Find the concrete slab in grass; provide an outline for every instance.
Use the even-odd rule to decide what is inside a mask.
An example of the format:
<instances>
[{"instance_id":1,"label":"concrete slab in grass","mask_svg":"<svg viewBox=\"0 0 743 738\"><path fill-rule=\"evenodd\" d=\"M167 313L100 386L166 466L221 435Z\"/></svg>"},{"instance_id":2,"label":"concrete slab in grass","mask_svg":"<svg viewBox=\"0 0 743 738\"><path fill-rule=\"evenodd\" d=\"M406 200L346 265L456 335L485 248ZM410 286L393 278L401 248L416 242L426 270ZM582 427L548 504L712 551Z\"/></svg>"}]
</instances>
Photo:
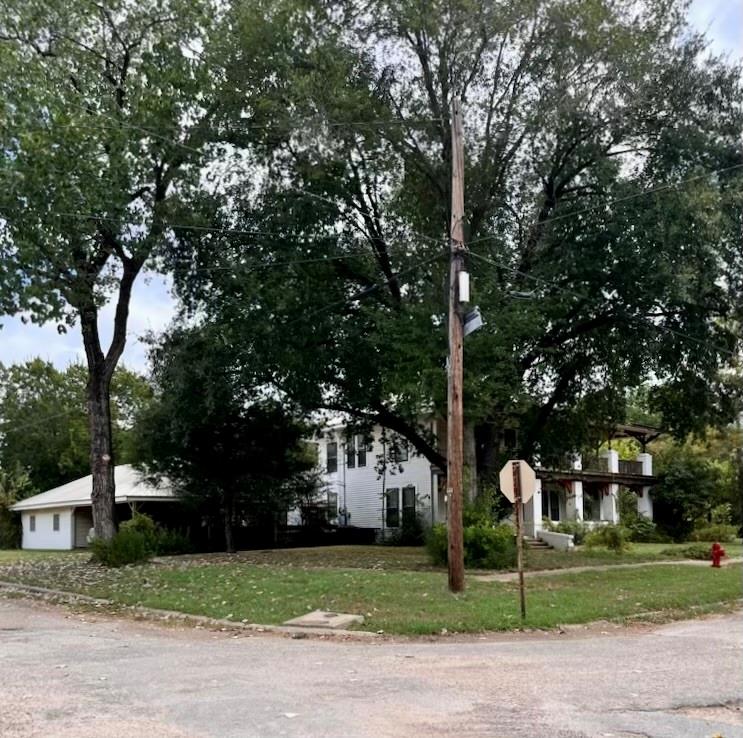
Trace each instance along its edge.
<instances>
[{"instance_id":1,"label":"concrete slab in grass","mask_svg":"<svg viewBox=\"0 0 743 738\"><path fill-rule=\"evenodd\" d=\"M363 616L359 615L333 612L321 610L316 610L302 616L289 620L284 623L285 626L316 628L345 629L354 624L360 624L364 622Z\"/></svg>"}]
</instances>

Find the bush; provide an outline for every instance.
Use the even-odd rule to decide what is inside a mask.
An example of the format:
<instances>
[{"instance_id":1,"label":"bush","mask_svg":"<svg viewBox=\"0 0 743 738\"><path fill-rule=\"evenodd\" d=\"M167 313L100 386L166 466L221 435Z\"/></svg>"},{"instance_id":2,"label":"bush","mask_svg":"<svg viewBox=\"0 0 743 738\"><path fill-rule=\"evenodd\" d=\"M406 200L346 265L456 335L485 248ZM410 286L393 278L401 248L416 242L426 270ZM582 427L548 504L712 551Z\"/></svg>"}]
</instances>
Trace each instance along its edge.
<instances>
[{"instance_id":1,"label":"bush","mask_svg":"<svg viewBox=\"0 0 743 738\"><path fill-rule=\"evenodd\" d=\"M516 560L516 549L514 531L509 525L494 526L490 525L468 525L463 529L465 566L472 568L503 569L515 566ZM432 562L437 565L446 565L448 558L448 542L446 525L438 524L431 528L426 538L426 547Z\"/></svg>"},{"instance_id":2,"label":"bush","mask_svg":"<svg viewBox=\"0 0 743 738\"><path fill-rule=\"evenodd\" d=\"M700 560L711 560L711 554L710 547L698 544L694 544L680 549L665 549L661 551L661 555L667 555L676 557L680 555L684 558Z\"/></svg>"},{"instance_id":3,"label":"bush","mask_svg":"<svg viewBox=\"0 0 743 738\"><path fill-rule=\"evenodd\" d=\"M92 539L91 546L93 560L110 567L120 567L125 565L144 562L151 556L152 551L144 534L133 528L127 528L122 527L109 542L102 539Z\"/></svg>"},{"instance_id":4,"label":"bush","mask_svg":"<svg viewBox=\"0 0 743 738\"><path fill-rule=\"evenodd\" d=\"M131 519L122 523L118 532L109 543L96 538L91 543L93 559L107 566L116 567L146 561L154 555L172 555L192 552L191 542L186 536L176 531L166 529L159 527L149 515L135 512Z\"/></svg>"},{"instance_id":5,"label":"bush","mask_svg":"<svg viewBox=\"0 0 743 738\"><path fill-rule=\"evenodd\" d=\"M577 521L562 521L557 524L552 526L551 529L556 532L572 535L576 546L581 545L585 542L586 536L590 533L591 529L585 522L576 520Z\"/></svg>"},{"instance_id":6,"label":"bush","mask_svg":"<svg viewBox=\"0 0 743 738\"><path fill-rule=\"evenodd\" d=\"M604 546L610 550L620 553L624 551L629 547L627 530L618 525L609 524L603 525L593 530L586 536L585 541L586 545L590 548Z\"/></svg>"},{"instance_id":7,"label":"bush","mask_svg":"<svg viewBox=\"0 0 743 738\"><path fill-rule=\"evenodd\" d=\"M735 540L737 531L736 527L732 525L722 524L712 524L701 528L695 529L690 536L691 541L712 542L731 542Z\"/></svg>"},{"instance_id":8,"label":"bush","mask_svg":"<svg viewBox=\"0 0 743 738\"><path fill-rule=\"evenodd\" d=\"M416 514L411 515L403 514L402 521L402 525L387 535L384 541L385 545L404 546L419 546L424 544L425 538L425 530L420 516Z\"/></svg>"},{"instance_id":9,"label":"bush","mask_svg":"<svg viewBox=\"0 0 743 738\"><path fill-rule=\"evenodd\" d=\"M664 543L671 542L671 537L659 531L655 523L648 518L642 515L638 515L637 517L628 521L623 521L623 526L626 530L630 541L635 542L651 542Z\"/></svg>"},{"instance_id":10,"label":"bush","mask_svg":"<svg viewBox=\"0 0 743 738\"><path fill-rule=\"evenodd\" d=\"M175 530L163 529L158 529L156 544L155 553L162 556L184 554L193 552L193 547L189 538L185 535Z\"/></svg>"},{"instance_id":11,"label":"bush","mask_svg":"<svg viewBox=\"0 0 743 738\"><path fill-rule=\"evenodd\" d=\"M150 553L155 553L157 549L157 542L160 531L152 518L146 514L134 512L131 519L120 524L120 531L128 531L135 532L141 535L145 541L147 548Z\"/></svg>"}]
</instances>

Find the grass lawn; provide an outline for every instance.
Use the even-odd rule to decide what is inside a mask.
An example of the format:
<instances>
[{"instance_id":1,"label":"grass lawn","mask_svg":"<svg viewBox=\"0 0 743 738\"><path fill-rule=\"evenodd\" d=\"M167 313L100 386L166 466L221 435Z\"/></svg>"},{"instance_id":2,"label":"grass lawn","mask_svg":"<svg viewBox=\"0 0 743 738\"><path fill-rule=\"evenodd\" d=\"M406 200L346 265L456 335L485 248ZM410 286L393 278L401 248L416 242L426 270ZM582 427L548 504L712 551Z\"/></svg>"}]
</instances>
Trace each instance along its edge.
<instances>
[{"instance_id":1,"label":"grass lawn","mask_svg":"<svg viewBox=\"0 0 743 738\"><path fill-rule=\"evenodd\" d=\"M0 568L4 565L19 562L39 559L58 558L61 556L77 556L87 553L81 550L71 551L26 550L14 549L0 549Z\"/></svg>"},{"instance_id":2,"label":"grass lawn","mask_svg":"<svg viewBox=\"0 0 743 738\"><path fill-rule=\"evenodd\" d=\"M430 634L445 628L452 633L519 628L517 589L513 583L476 582L470 579L466 593L455 597L447 591L443 571L412 571L399 568L400 560L390 553L391 568L367 567L347 568L329 565L316 566L298 560L258 563L243 557L227 561L214 557L182 557L163 562L112 570L88 564L85 556L65 555L26 558L0 566L0 578L105 597L122 604L146 606L259 623L279 623L314 609L359 613L367 617L363 629L403 634ZM703 566L669 566L611 570L531 578L527 583L527 627L546 627L604 619L676 617L733 606L741 597L741 566L737 564L716 570Z\"/></svg>"}]
</instances>

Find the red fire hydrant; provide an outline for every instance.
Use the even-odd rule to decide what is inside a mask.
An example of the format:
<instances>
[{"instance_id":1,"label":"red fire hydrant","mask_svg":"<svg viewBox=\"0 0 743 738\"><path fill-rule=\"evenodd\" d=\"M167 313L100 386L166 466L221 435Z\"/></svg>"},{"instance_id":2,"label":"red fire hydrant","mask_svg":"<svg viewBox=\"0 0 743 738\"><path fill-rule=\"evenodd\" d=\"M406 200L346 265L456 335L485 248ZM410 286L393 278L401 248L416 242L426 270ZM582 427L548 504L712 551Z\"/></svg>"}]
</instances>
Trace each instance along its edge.
<instances>
[{"instance_id":1,"label":"red fire hydrant","mask_svg":"<svg viewBox=\"0 0 743 738\"><path fill-rule=\"evenodd\" d=\"M713 543L711 550L712 567L720 568L721 564L720 565L721 560L726 554L724 548L717 542Z\"/></svg>"}]
</instances>

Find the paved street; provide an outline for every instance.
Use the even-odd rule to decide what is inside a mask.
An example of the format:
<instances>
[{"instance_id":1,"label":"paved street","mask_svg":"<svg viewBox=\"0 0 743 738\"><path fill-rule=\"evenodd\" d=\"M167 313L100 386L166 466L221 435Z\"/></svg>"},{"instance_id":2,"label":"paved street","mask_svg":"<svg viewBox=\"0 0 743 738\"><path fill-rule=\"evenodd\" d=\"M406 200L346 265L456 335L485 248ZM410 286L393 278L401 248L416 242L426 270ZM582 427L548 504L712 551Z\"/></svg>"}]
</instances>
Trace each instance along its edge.
<instances>
[{"instance_id":1,"label":"paved street","mask_svg":"<svg viewBox=\"0 0 743 738\"><path fill-rule=\"evenodd\" d=\"M160 626L79 614L18 600L0 599L0 735L4 738L138 738L274 738L370 738L436 736L515 738L561 738L591 736L682 738L710 737L743 738L743 627L740 614L630 631L609 627L581 633L505 636L461 641L415 642L409 641L341 642L259 635L248 636Z\"/></svg>"}]
</instances>

